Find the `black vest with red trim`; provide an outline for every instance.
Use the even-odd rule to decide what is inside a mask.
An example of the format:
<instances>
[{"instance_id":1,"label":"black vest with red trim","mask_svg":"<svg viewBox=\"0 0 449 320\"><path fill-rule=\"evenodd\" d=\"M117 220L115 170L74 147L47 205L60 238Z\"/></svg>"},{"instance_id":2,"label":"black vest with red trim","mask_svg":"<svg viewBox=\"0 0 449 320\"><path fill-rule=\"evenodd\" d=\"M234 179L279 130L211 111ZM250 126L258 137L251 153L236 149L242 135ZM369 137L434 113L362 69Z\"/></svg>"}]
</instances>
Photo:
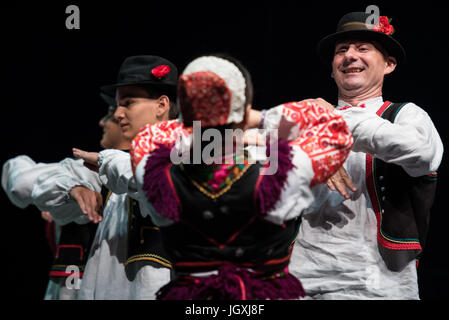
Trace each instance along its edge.
<instances>
[{"instance_id":1,"label":"black vest with red trim","mask_svg":"<svg viewBox=\"0 0 449 320\"><path fill-rule=\"evenodd\" d=\"M427 234L431 207L435 197L437 174L433 174L419 177L410 177L401 166L382 161L367 154L366 161L367 186L376 216L378 227L378 245L379 251L388 268L393 271L400 271L411 261L418 258L422 252ZM393 122L398 112L408 103L392 103L388 101L376 113L383 118Z\"/></svg>"},{"instance_id":2,"label":"black vest with red trim","mask_svg":"<svg viewBox=\"0 0 449 320\"><path fill-rule=\"evenodd\" d=\"M280 226L265 220L258 212L258 206L256 202L256 190L261 177L260 173L261 165L257 163L250 166L242 176L223 194L216 198L212 198L204 193L193 184L186 173L188 166L183 171L179 166L171 165L169 173L180 204L180 220L167 227L161 227L164 244L176 271L190 273L213 270L223 265L230 263L243 267L247 267L269 274L282 270L288 265L291 253L292 245L298 226L299 219L289 221Z\"/></svg>"},{"instance_id":3,"label":"black vest with red trim","mask_svg":"<svg viewBox=\"0 0 449 320\"><path fill-rule=\"evenodd\" d=\"M61 227L61 230L59 243L56 247L55 259L49 274L50 277L67 277L71 275L73 271L69 266L75 266L79 271L79 277L82 278L84 270L95 234L98 225L91 222L81 225L80 225L73 222Z\"/></svg>"}]
</instances>

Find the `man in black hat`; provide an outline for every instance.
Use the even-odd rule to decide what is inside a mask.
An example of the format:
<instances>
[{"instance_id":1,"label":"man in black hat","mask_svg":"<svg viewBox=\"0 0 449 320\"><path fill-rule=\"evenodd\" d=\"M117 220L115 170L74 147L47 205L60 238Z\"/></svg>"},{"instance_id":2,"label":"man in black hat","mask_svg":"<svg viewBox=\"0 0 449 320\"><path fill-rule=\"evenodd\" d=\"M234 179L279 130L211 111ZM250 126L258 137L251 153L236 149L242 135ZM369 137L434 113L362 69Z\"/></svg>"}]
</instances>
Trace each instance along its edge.
<instances>
[{"instance_id":1,"label":"man in black hat","mask_svg":"<svg viewBox=\"0 0 449 320\"><path fill-rule=\"evenodd\" d=\"M126 59L120 68L117 83L112 85L105 86L101 88L103 92L117 98L117 108L115 116L121 126L124 136L131 141L137 133L140 128L146 124L153 123L176 118L178 113L176 109L176 103L177 69L175 65L169 61L161 57L155 56L134 56Z\"/></svg>"},{"instance_id":2,"label":"man in black hat","mask_svg":"<svg viewBox=\"0 0 449 320\"><path fill-rule=\"evenodd\" d=\"M152 299L157 289L169 281L171 264L166 258L162 245L159 232L145 212L141 212L139 202L140 196L136 191L135 183L133 178L129 154L115 150L105 150L99 153L90 152L74 149L74 155L83 159L88 163L98 167L99 174L107 179L104 186L118 194L127 193L129 197L128 216L128 224L126 259L124 263L126 275L131 282L128 299ZM126 59L121 66L116 84L102 87L101 90L108 95L116 96L117 108L114 115L120 126L124 137L130 143L141 127L148 123L153 124L162 121L176 118L178 113L175 104L178 73L175 65L166 59L156 56L134 56ZM81 289L81 298L96 298L91 294L99 290L93 286L85 290ZM102 287L101 291L107 296L109 290ZM91 190L82 190L87 194ZM96 264L97 269L101 264Z\"/></svg>"},{"instance_id":3,"label":"man in black hat","mask_svg":"<svg viewBox=\"0 0 449 320\"><path fill-rule=\"evenodd\" d=\"M94 248L90 253L79 295L79 299L152 299L159 288L170 280L171 264L165 257L159 237L159 231L139 208L139 198L132 173L129 153L117 150L104 150L100 153L90 152L74 149L74 155L83 159L90 168L96 168L99 174L91 171L91 175L101 178L100 185L92 184L93 190L104 186L112 192L105 210L116 210L113 218L111 213L105 218L94 242ZM147 123L153 123L178 116L174 104L178 74L176 66L166 59L155 56L134 56L126 59L121 66L116 84L102 87L101 91L108 96L116 96L117 100L115 115L125 139L130 143L140 127ZM70 190L71 197L77 201L81 209L88 214L90 219L96 222L100 221L99 202L90 186L76 186ZM35 197L42 200L39 207L49 209L53 206L64 207L68 202L50 201L56 184L49 185L41 180L42 185L47 186ZM79 209L79 215L83 214Z\"/></svg>"},{"instance_id":4,"label":"man in black hat","mask_svg":"<svg viewBox=\"0 0 449 320\"><path fill-rule=\"evenodd\" d=\"M308 295L316 299L419 299L416 261L423 249L435 187L436 172L441 161L443 150L442 142L428 114L414 103L392 103L383 99L382 92L384 77L393 72L398 64L402 64L405 59L405 49L391 36L394 30L387 17L380 17L377 25L368 24L370 16L362 11L346 14L338 23L337 32L322 39L318 45L318 53L323 63L331 67L331 74L338 88L338 104L334 110L343 116L354 136L354 146L344 166L329 182L331 189L337 188L345 197L324 187L316 186L315 191L326 201L317 209L311 207L304 216L292 255L291 272L301 280ZM313 100L330 109L335 107L322 99ZM350 179L341 179L348 174Z\"/></svg>"},{"instance_id":5,"label":"man in black hat","mask_svg":"<svg viewBox=\"0 0 449 320\"><path fill-rule=\"evenodd\" d=\"M85 223L89 221L66 206L63 211L56 209L54 213L42 212L42 216L46 219L49 244L53 248L54 260L49 275L49 280L44 298L46 300L76 300L79 292L79 285L83 277L83 273L91 246L98 226L93 223ZM58 163L41 163L37 164L27 156L23 155L9 160L4 164L2 172L2 186L13 203L20 207L33 203L31 194L37 178L44 174L47 185L53 185L52 177L65 177L58 180L59 194L65 191L68 195L71 188L81 183L79 179L84 178L84 183L95 184L98 178L90 174L89 170L84 166L82 161L68 158ZM100 94L109 107L107 114L100 120L99 124L104 130L100 145L104 148L129 149L129 144L122 135L120 127L113 116L115 109L115 100L106 95ZM67 285L68 277L76 277L73 273L75 265L79 272L79 281L71 282ZM93 198L101 197L100 193L92 192ZM71 177L70 173L77 173ZM98 179L97 185L101 184ZM55 215L55 222L52 215Z\"/></svg>"}]
</instances>

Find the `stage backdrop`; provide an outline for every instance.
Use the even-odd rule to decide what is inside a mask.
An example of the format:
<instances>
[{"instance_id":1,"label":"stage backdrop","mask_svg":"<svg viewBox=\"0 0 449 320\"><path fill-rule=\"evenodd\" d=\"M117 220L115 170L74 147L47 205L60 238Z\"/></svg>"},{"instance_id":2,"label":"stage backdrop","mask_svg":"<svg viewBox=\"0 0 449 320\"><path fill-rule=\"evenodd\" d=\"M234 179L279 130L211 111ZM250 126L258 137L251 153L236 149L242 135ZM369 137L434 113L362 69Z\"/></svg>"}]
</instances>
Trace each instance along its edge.
<instances>
[{"instance_id":1,"label":"stage backdrop","mask_svg":"<svg viewBox=\"0 0 449 320\"><path fill-rule=\"evenodd\" d=\"M99 86L114 82L121 62L129 55L150 54L166 57L178 65L180 72L189 60L205 53L226 52L241 60L251 72L255 87L254 108L268 108L284 102L320 97L336 104L336 88L328 70L321 65L315 53L316 42L323 36L333 31L340 17L349 11L364 11L369 4L377 4L381 14L393 18L392 24L397 28L395 36L404 46L408 57L407 62L386 79L384 99L400 102L413 101L430 114L443 140L447 143L447 70L447 13L438 2L360 2L285 1L222 1L147 1L97 2L63 1L56 3L31 2L26 4L19 2L1 3L1 93L2 142L1 163L14 156L26 154L39 162L56 162L71 156L72 146L95 152L101 150L99 143L102 131L97 124L108 108L99 96ZM13 297L41 299L45 289L51 254L44 235L44 223L35 207L21 210L13 206L2 191L0 197L2 208L2 224L1 241L3 290ZM429 236L419 270L421 298L427 299L448 297L448 268L447 231L449 220L445 204L448 188L448 169L444 158L439 173L438 192L432 214ZM69 16L66 10L70 4L79 8L80 21L66 21Z\"/></svg>"}]
</instances>

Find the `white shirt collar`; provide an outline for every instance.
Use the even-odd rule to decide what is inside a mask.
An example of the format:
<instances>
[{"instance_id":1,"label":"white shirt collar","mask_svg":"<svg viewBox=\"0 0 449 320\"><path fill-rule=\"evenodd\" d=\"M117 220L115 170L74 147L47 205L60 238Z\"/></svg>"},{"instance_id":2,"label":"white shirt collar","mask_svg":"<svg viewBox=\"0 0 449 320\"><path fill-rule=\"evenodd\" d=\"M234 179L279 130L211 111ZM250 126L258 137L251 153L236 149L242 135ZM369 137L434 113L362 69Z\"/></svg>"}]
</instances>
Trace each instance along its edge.
<instances>
[{"instance_id":1,"label":"white shirt collar","mask_svg":"<svg viewBox=\"0 0 449 320\"><path fill-rule=\"evenodd\" d=\"M370 109L370 107L378 107L382 105L384 103L383 98L382 96L377 96L379 97L372 98L361 102L356 105L359 106L363 104L364 104L366 108ZM338 101L338 105L337 109L343 107L351 105L343 100L339 99Z\"/></svg>"}]
</instances>

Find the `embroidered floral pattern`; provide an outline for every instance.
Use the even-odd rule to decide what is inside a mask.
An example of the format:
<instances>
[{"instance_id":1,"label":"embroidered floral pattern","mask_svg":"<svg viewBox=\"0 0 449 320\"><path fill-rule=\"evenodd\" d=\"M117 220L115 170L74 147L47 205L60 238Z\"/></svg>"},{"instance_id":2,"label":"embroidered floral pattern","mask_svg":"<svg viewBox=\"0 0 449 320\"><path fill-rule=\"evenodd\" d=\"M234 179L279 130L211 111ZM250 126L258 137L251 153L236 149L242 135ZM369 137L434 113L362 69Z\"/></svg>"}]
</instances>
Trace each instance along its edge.
<instances>
[{"instance_id":1,"label":"embroidered floral pattern","mask_svg":"<svg viewBox=\"0 0 449 320\"><path fill-rule=\"evenodd\" d=\"M202 192L208 196L214 198L218 197L227 191L231 187L233 183L239 179L248 168L248 159L247 155L239 157L234 155L232 158L223 159L222 164L212 164L208 166L193 167L193 170L186 170L184 166L181 163L181 169L186 172L193 184Z\"/></svg>"},{"instance_id":2,"label":"embroidered floral pattern","mask_svg":"<svg viewBox=\"0 0 449 320\"><path fill-rule=\"evenodd\" d=\"M189 135L183 125L176 120L172 120L152 125L148 124L142 128L133 140L130 152L133 173L144 156L157 148L157 144L174 144L179 134Z\"/></svg>"},{"instance_id":3,"label":"embroidered floral pattern","mask_svg":"<svg viewBox=\"0 0 449 320\"><path fill-rule=\"evenodd\" d=\"M187 126L191 126L193 121L201 121L201 127L226 124L230 110L231 104L231 92L227 86L225 81L213 72L196 72L186 75L180 76L178 90L178 95L184 122Z\"/></svg>"},{"instance_id":4,"label":"embroidered floral pattern","mask_svg":"<svg viewBox=\"0 0 449 320\"><path fill-rule=\"evenodd\" d=\"M284 104L283 113L288 120L294 121L300 125L300 134L298 138L290 142L290 144L300 146L303 151L307 153L312 162L312 166L314 171L314 176L311 182L311 187L326 180L342 164L348 155L353 142L349 129L341 116L331 113L326 109L316 104L308 102L299 103L293 102Z\"/></svg>"}]
</instances>

